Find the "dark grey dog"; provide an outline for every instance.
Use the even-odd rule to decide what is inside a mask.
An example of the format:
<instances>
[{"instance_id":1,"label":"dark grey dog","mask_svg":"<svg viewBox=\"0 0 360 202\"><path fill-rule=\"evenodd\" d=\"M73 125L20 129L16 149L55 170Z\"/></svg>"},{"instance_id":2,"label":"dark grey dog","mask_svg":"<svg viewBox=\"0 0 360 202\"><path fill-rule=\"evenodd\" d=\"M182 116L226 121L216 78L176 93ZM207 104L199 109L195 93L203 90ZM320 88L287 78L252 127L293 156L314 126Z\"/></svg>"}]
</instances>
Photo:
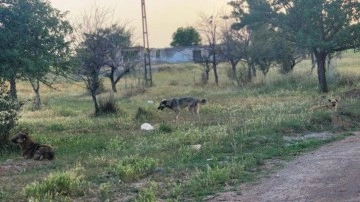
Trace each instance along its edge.
<instances>
[{"instance_id":1,"label":"dark grey dog","mask_svg":"<svg viewBox=\"0 0 360 202\"><path fill-rule=\"evenodd\" d=\"M180 113L182 109L187 108L191 113L191 114L195 115L196 114L200 119L199 112L199 104L203 104L202 105L207 103L207 99L197 99L193 97L176 97L172 98L164 99L160 102L158 109L163 110L164 108L168 108L172 110L176 113L176 115L175 119L177 120Z\"/></svg>"}]
</instances>

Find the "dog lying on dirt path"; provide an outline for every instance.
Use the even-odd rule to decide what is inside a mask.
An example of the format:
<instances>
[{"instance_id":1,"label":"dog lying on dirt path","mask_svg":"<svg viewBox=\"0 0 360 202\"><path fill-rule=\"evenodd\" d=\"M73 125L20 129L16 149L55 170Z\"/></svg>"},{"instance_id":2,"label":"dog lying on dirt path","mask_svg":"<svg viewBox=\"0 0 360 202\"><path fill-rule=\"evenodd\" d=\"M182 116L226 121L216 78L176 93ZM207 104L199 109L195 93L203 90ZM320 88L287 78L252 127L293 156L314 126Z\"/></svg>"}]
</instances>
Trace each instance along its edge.
<instances>
[{"instance_id":1,"label":"dog lying on dirt path","mask_svg":"<svg viewBox=\"0 0 360 202\"><path fill-rule=\"evenodd\" d=\"M164 108L168 108L172 110L176 113L176 115L175 119L177 120L181 110L187 107L191 114L194 115L196 114L200 119L199 112L199 104L201 104L203 105L207 103L207 99L197 99L193 97L182 97L178 98L174 97L175 98L163 99L160 103L160 104L157 109L163 110Z\"/></svg>"},{"instance_id":2,"label":"dog lying on dirt path","mask_svg":"<svg viewBox=\"0 0 360 202\"><path fill-rule=\"evenodd\" d=\"M55 157L54 149L48 145L44 145L36 143L31 139L27 132L21 132L11 139L11 143L12 142L19 145L21 149L23 158L26 159L40 160L39 161L46 159L49 160L53 160Z\"/></svg>"}]
</instances>

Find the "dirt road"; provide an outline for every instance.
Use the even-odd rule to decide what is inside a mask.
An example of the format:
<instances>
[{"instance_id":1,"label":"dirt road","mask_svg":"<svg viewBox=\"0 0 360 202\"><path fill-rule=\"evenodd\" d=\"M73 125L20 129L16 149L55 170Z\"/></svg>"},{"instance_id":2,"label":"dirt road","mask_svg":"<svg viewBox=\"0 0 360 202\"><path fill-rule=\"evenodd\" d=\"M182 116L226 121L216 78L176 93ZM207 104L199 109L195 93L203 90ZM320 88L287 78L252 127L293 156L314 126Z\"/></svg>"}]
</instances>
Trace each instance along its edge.
<instances>
[{"instance_id":1,"label":"dirt road","mask_svg":"<svg viewBox=\"0 0 360 202\"><path fill-rule=\"evenodd\" d=\"M248 185L241 187L239 191L235 192L227 192L219 194L208 201L225 201L262 202L328 202L360 202L360 132L356 132L353 136L349 136L343 140L326 145L312 152L299 157L293 161L289 162L281 169L264 178L257 185Z\"/></svg>"}]
</instances>

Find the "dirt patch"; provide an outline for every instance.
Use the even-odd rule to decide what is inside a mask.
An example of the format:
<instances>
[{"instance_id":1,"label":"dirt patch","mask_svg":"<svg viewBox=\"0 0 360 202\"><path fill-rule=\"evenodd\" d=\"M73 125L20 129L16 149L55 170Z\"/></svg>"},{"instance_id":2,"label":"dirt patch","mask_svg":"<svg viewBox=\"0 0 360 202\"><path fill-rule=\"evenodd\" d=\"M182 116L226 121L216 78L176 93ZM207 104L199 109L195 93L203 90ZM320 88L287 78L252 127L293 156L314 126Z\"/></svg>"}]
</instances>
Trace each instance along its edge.
<instances>
[{"instance_id":1,"label":"dirt patch","mask_svg":"<svg viewBox=\"0 0 360 202\"><path fill-rule=\"evenodd\" d=\"M233 192L225 192L217 195L208 201L236 201L251 202L255 201L262 202L270 202L274 201L278 202L285 201L322 201L326 202L337 201L344 201L351 202L360 201L360 174L359 170L360 166L360 132L355 132L354 136L350 136L340 141L323 146L317 150L299 157L293 161L286 163L283 168L262 179L255 184L241 186L239 191Z\"/></svg>"},{"instance_id":2,"label":"dirt patch","mask_svg":"<svg viewBox=\"0 0 360 202\"><path fill-rule=\"evenodd\" d=\"M7 177L17 173L24 172L27 170L35 168L42 167L45 165L48 165L52 163L49 161L36 161L29 159L31 160L26 160L21 157L18 158L14 159L9 159L4 162L0 164L0 177L7 176Z\"/></svg>"}]
</instances>

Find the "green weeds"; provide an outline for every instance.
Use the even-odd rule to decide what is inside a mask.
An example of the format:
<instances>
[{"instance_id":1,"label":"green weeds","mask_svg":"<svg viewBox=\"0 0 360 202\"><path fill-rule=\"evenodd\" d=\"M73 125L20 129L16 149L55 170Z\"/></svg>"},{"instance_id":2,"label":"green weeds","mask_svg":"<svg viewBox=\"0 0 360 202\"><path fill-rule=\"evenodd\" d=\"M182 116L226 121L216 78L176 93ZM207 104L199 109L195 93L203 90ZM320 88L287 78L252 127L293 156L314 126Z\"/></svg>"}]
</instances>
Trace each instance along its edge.
<instances>
[{"instance_id":1,"label":"green weeds","mask_svg":"<svg viewBox=\"0 0 360 202\"><path fill-rule=\"evenodd\" d=\"M145 158L133 157L126 157L126 158L115 164L111 166L110 171L111 172L113 173L123 181L126 182L131 182L146 176L152 173L156 167L156 160L152 158L144 157Z\"/></svg>"},{"instance_id":2,"label":"green weeds","mask_svg":"<svg viewBox=\"0 0 360 202\"><path fill-rule=\"evenodd\" d=\"M82 172L84 168L78 167L70 171L62 172L50 173L45 179L38 181L32 183L25 186L24 191L24 195L31 201L36 201L49 200L57 198L77 197L84 196L85 192L88 191L88 184L83 178Z\"/></svg>"}]
</instances>

